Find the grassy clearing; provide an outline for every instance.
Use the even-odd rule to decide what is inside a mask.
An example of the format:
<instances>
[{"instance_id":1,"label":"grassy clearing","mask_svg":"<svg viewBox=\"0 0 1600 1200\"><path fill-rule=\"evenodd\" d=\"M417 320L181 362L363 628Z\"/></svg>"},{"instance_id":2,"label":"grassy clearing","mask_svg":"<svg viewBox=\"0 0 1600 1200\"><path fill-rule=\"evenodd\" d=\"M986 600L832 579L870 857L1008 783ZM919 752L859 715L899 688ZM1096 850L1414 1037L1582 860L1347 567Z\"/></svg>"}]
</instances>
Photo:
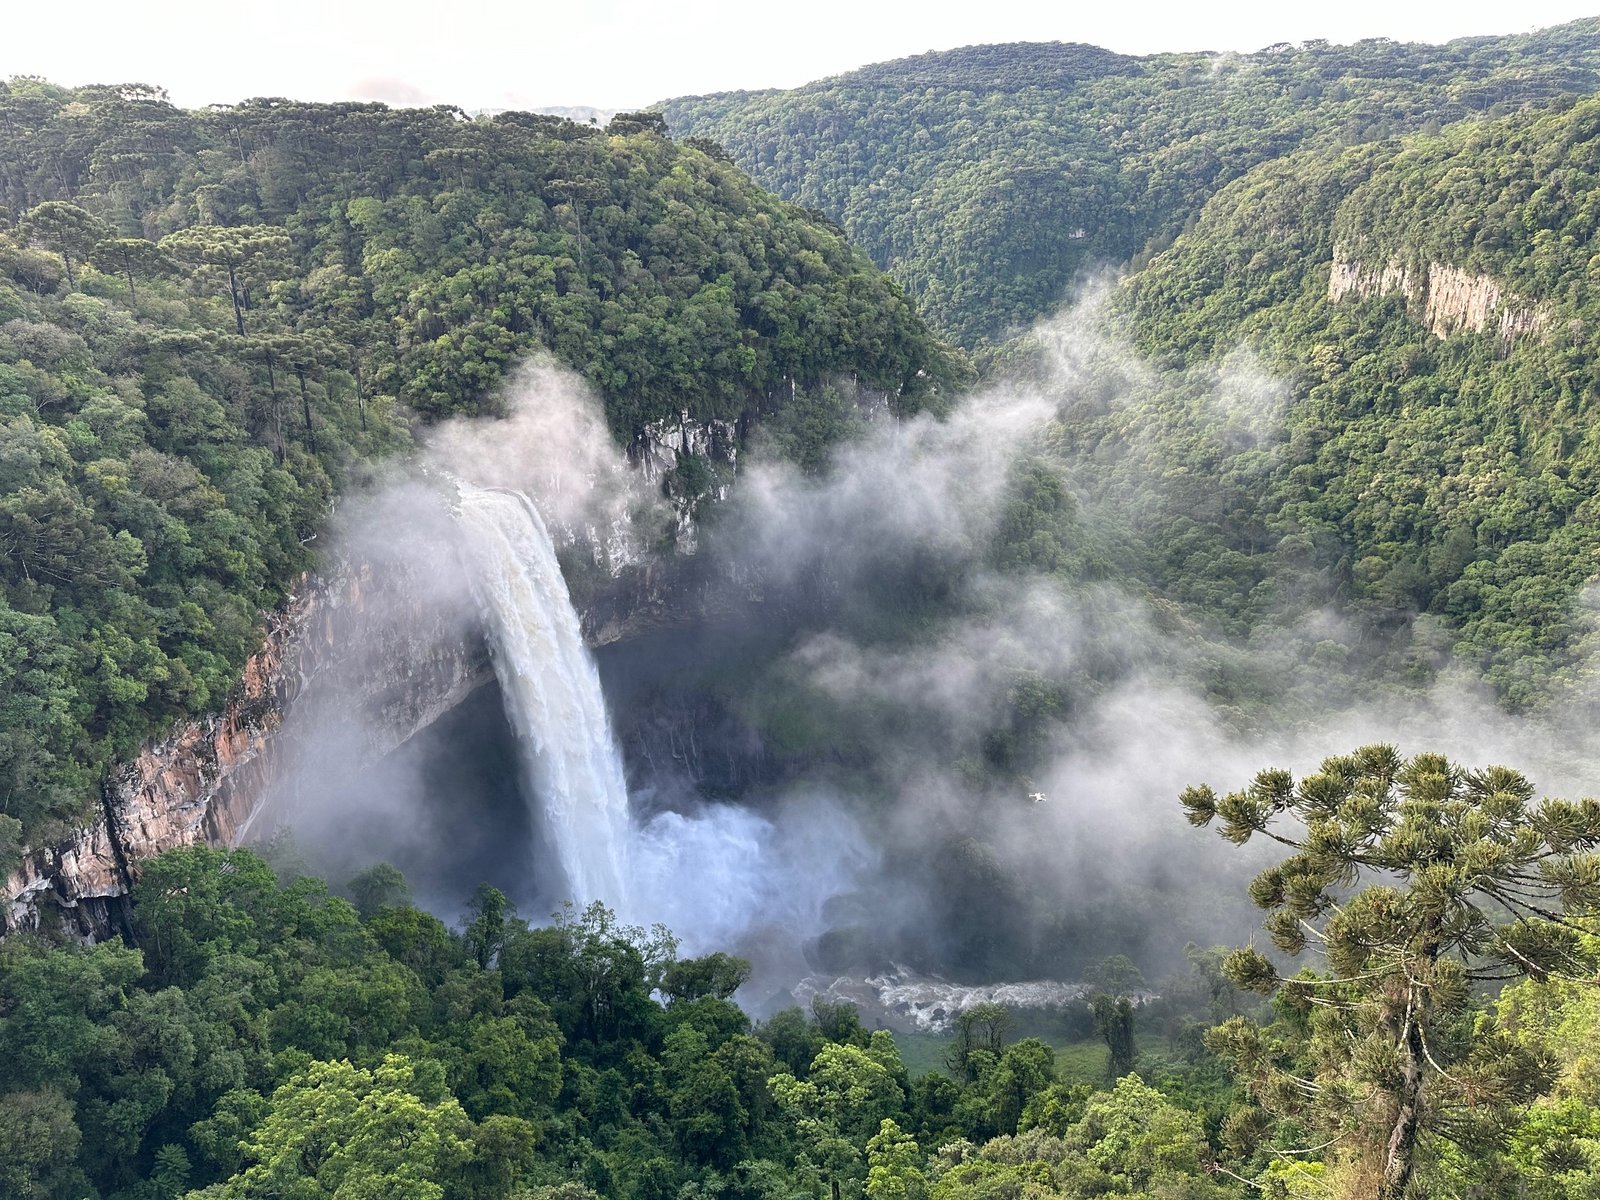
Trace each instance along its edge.
<instances>
[{"instance_id":1,"label":"grassy clearing","mask_svg":"<svg viewBox=\"0 0 1600 1200\"><path fill-rule=\"evenodd\" d=\"M1083 1083L1103 1087L1106 1083L1109 1052L1104 1041L1096 1038L1063 1043L1052 1043L1056 1051L1056 1070L1058 1079L1067 1083Z\"/></svg>"},{"instance_id":2,"label":"grassy clearing","mask_svg":"<svg viewBox=\"0 0 1600 1200\"><path fill-rule=\"evenodd\" d=\"M1099 1085L1104 1083L1107 1064L1107 1049L1104 1042L1098 1039L1070 1041L1045 1039L1055 1049L1057 1077L1065 1082ZM942 1034L897 1034L895 1040L909 1075L913 1078L932 1072L948 1073L945 1066L945 1057L950 1045L950 1037Z\"/></svg>"}]
</instances>

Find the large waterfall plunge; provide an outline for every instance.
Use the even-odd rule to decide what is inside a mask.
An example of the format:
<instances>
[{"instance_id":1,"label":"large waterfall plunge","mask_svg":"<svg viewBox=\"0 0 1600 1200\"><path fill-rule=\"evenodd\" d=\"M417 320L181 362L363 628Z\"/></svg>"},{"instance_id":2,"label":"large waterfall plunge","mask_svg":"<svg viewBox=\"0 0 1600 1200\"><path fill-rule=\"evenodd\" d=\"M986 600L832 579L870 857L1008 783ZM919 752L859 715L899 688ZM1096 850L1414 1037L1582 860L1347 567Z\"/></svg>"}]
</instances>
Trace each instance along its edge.
<instances>
[{"instance_id":1,"label":"large waterfall plunge","mask_svg":"<svg viewBox=\"0 0 1600 1200\"><path fill-rule=\"evenodd\" d=\"M463 483L459 488L458 517L474 567L472 583L488 618L497 673L521 746L529 783L539 800L548 836L565 872L570 896L580 907L597 899L626 914L633 907L628 887L628 799L621 760L610 725L596 668L587 650L547 528L533 504L518 492L480 489Z\"/></svg>"}]
</instances>

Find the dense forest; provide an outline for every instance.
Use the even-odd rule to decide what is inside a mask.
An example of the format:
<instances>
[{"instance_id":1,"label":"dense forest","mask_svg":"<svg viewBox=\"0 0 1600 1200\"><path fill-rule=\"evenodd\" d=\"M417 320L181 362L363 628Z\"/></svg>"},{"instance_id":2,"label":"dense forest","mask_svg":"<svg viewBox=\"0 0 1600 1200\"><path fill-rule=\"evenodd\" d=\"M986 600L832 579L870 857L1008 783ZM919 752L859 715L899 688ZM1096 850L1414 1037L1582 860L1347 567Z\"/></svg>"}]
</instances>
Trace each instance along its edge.
<instances>
[{"instance_id":1,"label":"dense forest","mask_svg":"<svg viewBox=\"0 0 1600 1200\"><path fill-rule=\"evenodd\" d=\"M1594 630L1577 590L1595 573L1595 301L1591 256L1596 217L1592 200L1600 173L1600 105L1588 99L1546 114L1456 124L1439 135L1292 155L1248 174L1209 202L1191 232L1132 279L1122 305L1135 345L1174 372L1175 385L1150 389L1116 412L1078 412L1066 439L1078 450L1093 446L1083 490L1131 494L1153 473L1183 471L1211 490L1133 517L1163 593L1198 600L1246 628L1331 601L1393 624L1420 612L1439 622L1454 650L1517 708L1590 698L1585 665ZM1203 399L1244 346L1257 370L1279 375L1283 391L1264 401L1257 430L1219 430ZM1474 316L1472 290L1500 299Z\"/></svg>"},{"instance_id":2,"label":"dense forest","mask_svg":"<svg viewBox=\"0 0 1600 1200\"><path fill-rule=\"evenodd\" d=\"M1117 722L1169 734L1314 726L1352 696L1412 699L1461 664L1512 714L1590 720L1600 625L1583 587L1597 574L1596 239L1600 227L1600 20L1522 36L1132 58L1078 45L976 47L884 64L796 90L681 99L595 128L540 114L262 100L186 112L146 85L64 88L27 77L0 86L0 872L85 819L115 765L179 718L217 711L333 510L447 416L503 414L515 364L547 356L587 380L621 449L678 414L738 423L759 504L702 509L701 576L759 581L758 620L685 629L631 685L758 746L761 767L852 796L874 885L830 896L825 931L795 954L842 975L906 961L967 979L1080 978L1082 1000L1042 1010L969 1007L937 1034L871 1030L848 1002L752 994L749 946L684 956L671 929L629 927L601 904L541 919L484 883L454 925L425 909L391 865L324 883L288 836L251 849L184 848L139 865L118 938L87 946L53 923L0 941L0 1194L32 1200L986 1200L1599 1197L1600 802L1547 799L1518 771L1381 745L1241 781L1209 767L1152 815L1121 777L1067 772ZM1251 949L1183 941L1249 905L1263 918ZM1069 319L1038 326L1091 267L1129 271ZM690 459L659 487L690 503L721 481ZM1049 771L1083 792L1045 795Z\"/></svg>"},{"instance_id":3,"label":"dense forest","mask_svg":"<svg viewBox=\"0 0 1600 1200\"><path fill-rule=\"evenodd\" d=\"M1001 1005L970 1007L915 1071L890 1033L864 1029L852 1005L818 1000L754 1023L732 1000L750 965L721 952L681 959L669 930L623 927L599 904L532 928L485 885L456 932L411 905L403 876L382 865L351 879L343 899L296 869L293 847L277 846L274 866L250 851L176 850L144 866L123 941L88 947L19 935L0 945L0 1183L19 1200L334 1197L582 1200L586 1197L925 1200L1130 1196L1215 1200L1247 1194L1460 1195L1464 1186L1554 1200L1588 1195L1600 1173L1600 1108L1588 1038L1598 1015L1591 974L1600 945L1560 915L1599 900L1600 804L1533 801L1531 785L1505 767L1471 771L1425 753L1407 761L1381 745L1328 761L1298 782L1277 770L1226 796L1195 786L1181 797L1191 819L1238 843L1264 833L1296 851L1251 885L1278 952L1293 959L1313 937L1328 949L1321 969L1286 974L1259 952L1190 948L1188 968L1133 1005L1140 973L1123 957L1100 963L1086 1001L1033 1017L1025 1038ZM1348 894L1351 868L1382 870L1388 881ZM1486 1005L1472 1001L1473 980L1513 981Z\"/></svg>"},{"instance_id":4,"label":"dense forest","mask_svg":"<svg viewBox=\"0 0 1600 1200\"><path fill-rule=\"evenodd\" d=\"M582 373L602 395L614 434L625 444L648 422L681 413L735 420L784 408L834 404L838 383L875 390L903 413L936 399L965 366L929 335L896 289L832 228L761 192L727 164L666 139L658 117L620 117L605 131L521 112L472 121L456 110L257 101L199 112L182 112L149 87L64 88L18 78L0 90L0 633L0 866L83 817L106 769L176 717L217 709L257 641L259 619L299 570L335 491L408 442L413 421L496 407L498 381L519 356L542 350Z\"/></svg>"},{"instance_id":5,"label":"dense forest","mask_svg":"<svg viewBox=\"0 0 1600 1200\"><path fill-rule=\"evenodd\" d=\"M1359 614L1372 634L1361 663L1391 685L1428 679L1446 654L1486 678L1504 702L1519 710L1592 699L1588 662L1595 621L1579 590L1594 573L1592 243L1597 131L1592 20L1512 39L1471 39L1441 47L1366 42L1272 48L1254 56L1125 58L1085 46L982 46L872 67L797 90L679 100L663 105L675 127L719 139L760 181L833 214L905 285L935 325L970 345L1015 334L1065 299L1075 278L1097 266L1131 262L1128 284L1090 324L1110 365L1089 385L1060 390L1063 416L1045 458L1065 472L1081 543L1060 573L1084 577L1083 545L1093 561L1165 601L1177 602L1234 636L1299 635L1317 611ZM1063 335L1048 332L984 351L995 377L1053 386L1049 361ZM1306 646L1343 670L1356 660L1335 641ZM1225 700L1258 690L1248 679L1221 685ZM1128 382L1136 354L1155 368Z\"/></svg>"},{"instance_id":6,"label":"dense forest","mask_svg":"<svg viewBox=\"0 0 1600 1200\"><path fill-rule=\"evenodd\" d=\"M790 91L742 92L671 100L659 106L675 133L714 140L764 187L828 214L905 287L934 328L968 348L1010 338L1066 301L1081 271L1126 262L1171 241L1217 190L1255 166L1306 146L1366 143L1591 92L1600 84L1600 22L1587 20L1517 37L1466 39L1439 46L1369 40L1352 45L1280 44L1250 55L1170 54L1134 58L1079 44L1020 44L971 47L880 64Z\"/></svg>"}]
</instances>

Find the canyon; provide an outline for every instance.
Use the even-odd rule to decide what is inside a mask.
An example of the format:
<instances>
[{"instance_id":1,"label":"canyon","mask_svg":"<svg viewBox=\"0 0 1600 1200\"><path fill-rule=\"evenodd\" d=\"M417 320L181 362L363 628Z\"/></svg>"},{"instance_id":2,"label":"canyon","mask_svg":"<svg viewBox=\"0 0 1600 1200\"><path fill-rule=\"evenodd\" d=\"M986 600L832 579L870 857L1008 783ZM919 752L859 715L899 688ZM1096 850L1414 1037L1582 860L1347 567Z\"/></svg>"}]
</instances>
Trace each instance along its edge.
<instances>
[{"instance_id":1,"label":"canyon","mask_svg":"<svg viewBox=\"0 0 1600 1200\"><path fill-rule=\"evenodd\" d=\"M281 815L264 812L269 796L285 787L298 742L333 720L364 735L356 753L363 762L376 764L453 712L496 678L482 622L464 618L466 568L447 532L423 523L408 546L357 539L326 552L317 572L300 575L278 608L264 615L262 640L221 712L183 723L148 744L104 782L99 810L84 824L27 851L0 891L0 934L45 928L91 942L117 933L124 919L125 900L145 860L184 845L235 846L271 836ZM688 504L670 504L670 545L642 551L626 529L568 525L554 531L572 584L584 641L592 650L706 620L726 598L695 558L697 524ZM686 416L646 427L628 448L627 471L646 488L657 492L686 456L734 465L738 437L732 422L695 423ZM620 731L634 761L661 758L696 776L706 769L715 779L744 778L749 771L728 753L702 768L689 716L655 703Z\"/></svg>"}]
</instances>

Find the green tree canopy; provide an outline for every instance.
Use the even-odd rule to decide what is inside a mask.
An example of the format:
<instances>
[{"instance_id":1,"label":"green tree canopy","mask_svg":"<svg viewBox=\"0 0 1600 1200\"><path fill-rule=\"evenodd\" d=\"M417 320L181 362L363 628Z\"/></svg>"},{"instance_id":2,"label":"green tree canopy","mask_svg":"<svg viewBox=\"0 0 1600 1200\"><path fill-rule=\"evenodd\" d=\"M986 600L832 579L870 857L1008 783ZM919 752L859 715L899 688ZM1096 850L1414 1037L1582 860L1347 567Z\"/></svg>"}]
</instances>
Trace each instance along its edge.
<instances>
[{"instance_id":1,"label":"green tree canopy","mask_svg":"<svg viewBox=\"0 0 1600 1200\"><path fill-rule=\"evenodd\" d=\"M82 263L106 232L104 224L91 213L73 204L52 199L30 209L18 224L18 232L24 238L52 250L62 258L69 287L76 285L74 262Z\"/></svg>"},{"instance_id":2,"label":"green tree canopy","mask_svg":"<svg viewBox=\"0 0 1600 1200\"><path fill-rule=\"evenodd\" d=\"M1313 948L1323 968L1287 977L1258 949L1236 951L1225 966L1236 984L1275 997L1311 1037L1302 1054L1288 1055L1247 1018L1233 1018L1208 1035L1208 1043L1229 1057L1262 1104L1353 1142L1352 1151L1375 1166L1381 1200L1402 1200L1416 1172L1419 1154L1444 1138L1463 1141L1500 1135L1495 1120L1549 1087L1551 1066L1489 1024L1469 1022L1473 982L1593 973L1595 956L1572 917L1600 907L1600 801L1535 800L1532 784L1508 767L1465 769L1434 753L1404 758L1391 746L1377 745L1329 760L1298 782L1285 770L1262 771L1247 788L1220 797L1206 785L1185 789L1181 802L1192 824L1219 822L1221 836L1238 845L1263 836L1293 852L1251 883L1251 898L1269 914L1265 926L1277 951L1295 957Z\"/></svg>"}]
</instances>

